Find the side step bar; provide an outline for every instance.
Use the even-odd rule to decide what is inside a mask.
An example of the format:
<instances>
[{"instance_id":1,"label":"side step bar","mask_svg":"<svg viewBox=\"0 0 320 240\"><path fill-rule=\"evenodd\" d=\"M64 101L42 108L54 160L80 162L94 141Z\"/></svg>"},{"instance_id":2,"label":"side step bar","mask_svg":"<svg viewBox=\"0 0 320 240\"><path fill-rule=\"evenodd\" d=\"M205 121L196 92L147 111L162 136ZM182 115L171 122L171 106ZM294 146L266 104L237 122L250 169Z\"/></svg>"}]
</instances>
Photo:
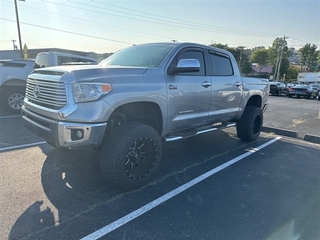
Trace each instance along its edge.
<instances>
[{"instance_id":1,"label":"side step bar","mask_svg":"<svg viewBox=\"0 0 320 240\"><path fill-rule=\"evenodd\" d=\"M174 134L167 135L164 139L166 142L173 141L185 138L190 137L201 134L213 131L231 127L236 126L236 123L234 122L222 122L214 124L208 126L197 128L190 130L189 128L188 130L175 132Z\"/></svg>"}]
</instances>

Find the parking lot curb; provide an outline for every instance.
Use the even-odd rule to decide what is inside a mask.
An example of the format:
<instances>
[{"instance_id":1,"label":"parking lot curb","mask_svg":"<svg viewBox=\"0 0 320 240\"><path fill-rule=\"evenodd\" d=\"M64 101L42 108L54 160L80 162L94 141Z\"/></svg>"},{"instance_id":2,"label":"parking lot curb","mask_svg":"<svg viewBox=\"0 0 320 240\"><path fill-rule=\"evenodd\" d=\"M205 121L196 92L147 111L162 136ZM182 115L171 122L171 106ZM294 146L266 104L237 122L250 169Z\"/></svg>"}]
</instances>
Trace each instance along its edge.
<instances>
[{"instance_id":1,"label":"parking lot curb","mask_svg":"<svg viewBox=\"0 0 320 240\"><path fill-rule=\"evenodd\" d=\"M274 133L280 135L296 138L298 138L298 132L294 131L293 131L277 128L265 126L262 126L262 130L263 132Z\"/></svg>"},{"instance_id":2,"label":"parking lot curb","mask_svg":"<svg viewBox=\"0 0 320 240\"><path fill-rule=\"evenodd\" d=\"M289 137L298 138L298 132L294 131L293 131L277 128L265 126L262 126L262 130L263 132L272 133L279 135L281 135ZM303 140L314 143L320 144L320 136L313 135L307 134L303 137Z\"/></svg>"},{"instance_id":3,"label":"parking lot curb","mask_svg":"<svg viewBox=\"0 0 320 240\"><path fill-rule=\"evenodd\" d=\"M305 142L306 141L320 144L320 137L318 136L306 134L304 137Z\"/></svg>"}]
</instances>

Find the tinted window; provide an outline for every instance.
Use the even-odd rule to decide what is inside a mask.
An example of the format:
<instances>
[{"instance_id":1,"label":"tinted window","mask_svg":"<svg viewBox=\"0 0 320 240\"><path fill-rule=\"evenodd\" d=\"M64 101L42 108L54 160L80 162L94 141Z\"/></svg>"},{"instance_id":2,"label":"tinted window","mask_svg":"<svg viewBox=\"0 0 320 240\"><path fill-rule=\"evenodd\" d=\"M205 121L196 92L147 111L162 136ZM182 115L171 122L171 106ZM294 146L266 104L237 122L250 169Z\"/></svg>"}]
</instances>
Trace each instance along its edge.
<instances>
[{"instance_id":1,"label":"tinted window","mask_svg":"<svg viewBox=\"0 0 320 240\"><path fill-rule=\"evenodd\" d=\"M197 59L200 63L200 70L201 71L197 72L179 73L179 75L205 75L204 58L202 51L190 50L189 51L185 51L179 54L176 59L175 64L177 64L180 59Z\"/></svg>"},{"instance_id":2,"label":"tinted window","mask_svg":"<svg viewBox=\"0 0 320 240\"><path fill-rule=\"evenodd\" d=\"M142 45L140 46L135 46L129 47L118 52L112 55L104 60L100 63L103 67L108 66L122 66L143 67L156 67L160 64L163 59L170 51L173 47L173 45L160 45L146 46Z\"/></svg>"},{"instance_id":3,"label":"tinted window","mask_svg":"<svg viewBox=\"0 0 320 240\"><path fill-rule=\"evenodd\" d=\"M46 54L38 54L36 57L35 64L36 62L36 68L40 68L49 67L50 65L50 56Z\"/></svg>"},{"instance_id":4,"label":"tinted window","mask_svg":"<svg viewBox=\"0 0 320 240\"><path fill-rule=\"evenodd\" d=\"M230 59L226 56L215 53L210 53L210 59L212 70L212 75L217 76L230 76L234 74L232 66Z\"/></svg>"},{"instance_id":5,"label":"tinted window","mask_svg":"<svg viewBox=\"0 0 320 240\"><path fill-rule=\"evenodd\" d=\"M58 56L58 65L61 65L65 63L72 62L94 62L92 61L87 59L74 57L66 56Z\"/></svg>"}]
</instances>

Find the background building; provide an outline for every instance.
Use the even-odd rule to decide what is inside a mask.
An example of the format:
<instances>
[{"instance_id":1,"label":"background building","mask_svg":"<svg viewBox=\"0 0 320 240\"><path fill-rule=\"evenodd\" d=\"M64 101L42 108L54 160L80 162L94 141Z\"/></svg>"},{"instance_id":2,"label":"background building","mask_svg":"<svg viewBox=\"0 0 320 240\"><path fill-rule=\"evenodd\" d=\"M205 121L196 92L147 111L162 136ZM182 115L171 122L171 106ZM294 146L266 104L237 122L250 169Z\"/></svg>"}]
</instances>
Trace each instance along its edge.
<instances>
[{"instance_id":1,"label":"background building","mask_svg":"<svg viewBox=\"0 0 320 240\"><path fill-rule=\"evenodd\" d=\"M35 59L36 55L41 52L47 52L51 51L54 52L58 52L72 54L88 57L91 57L96 59L96 54L92 52L87 52L72 50L57 48L40 48L38 49L28 49L27 52L27 58L30 59ZM0 59L20 59L20 50L0 50Z\"/></svg>"}]
</instances>

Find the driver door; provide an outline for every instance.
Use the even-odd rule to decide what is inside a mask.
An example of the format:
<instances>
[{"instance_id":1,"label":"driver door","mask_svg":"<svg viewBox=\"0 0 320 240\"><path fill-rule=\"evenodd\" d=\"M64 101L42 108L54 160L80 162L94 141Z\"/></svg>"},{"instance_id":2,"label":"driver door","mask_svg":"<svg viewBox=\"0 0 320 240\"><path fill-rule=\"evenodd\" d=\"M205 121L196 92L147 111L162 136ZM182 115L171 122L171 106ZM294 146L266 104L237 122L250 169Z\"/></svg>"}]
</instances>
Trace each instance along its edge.
<instances>
[{"instance_id":1,"label":"driver door","mask_svg":"<svg viewBox=\"0 0 320 240\"><path fill-rule=\"evenodd\" d=\"M180 59L197 59L200 64L200 72L195 72L179 73L172 75L166 75L167 88L168 116L167 123L168 121L168 132L199 126L206 124L208 120L208 114L211 98L211 77L206 75L205 60L203 50L200 48L186 48L179 52L170 65L176 65Z\"/></svg>"}]
</instances>

